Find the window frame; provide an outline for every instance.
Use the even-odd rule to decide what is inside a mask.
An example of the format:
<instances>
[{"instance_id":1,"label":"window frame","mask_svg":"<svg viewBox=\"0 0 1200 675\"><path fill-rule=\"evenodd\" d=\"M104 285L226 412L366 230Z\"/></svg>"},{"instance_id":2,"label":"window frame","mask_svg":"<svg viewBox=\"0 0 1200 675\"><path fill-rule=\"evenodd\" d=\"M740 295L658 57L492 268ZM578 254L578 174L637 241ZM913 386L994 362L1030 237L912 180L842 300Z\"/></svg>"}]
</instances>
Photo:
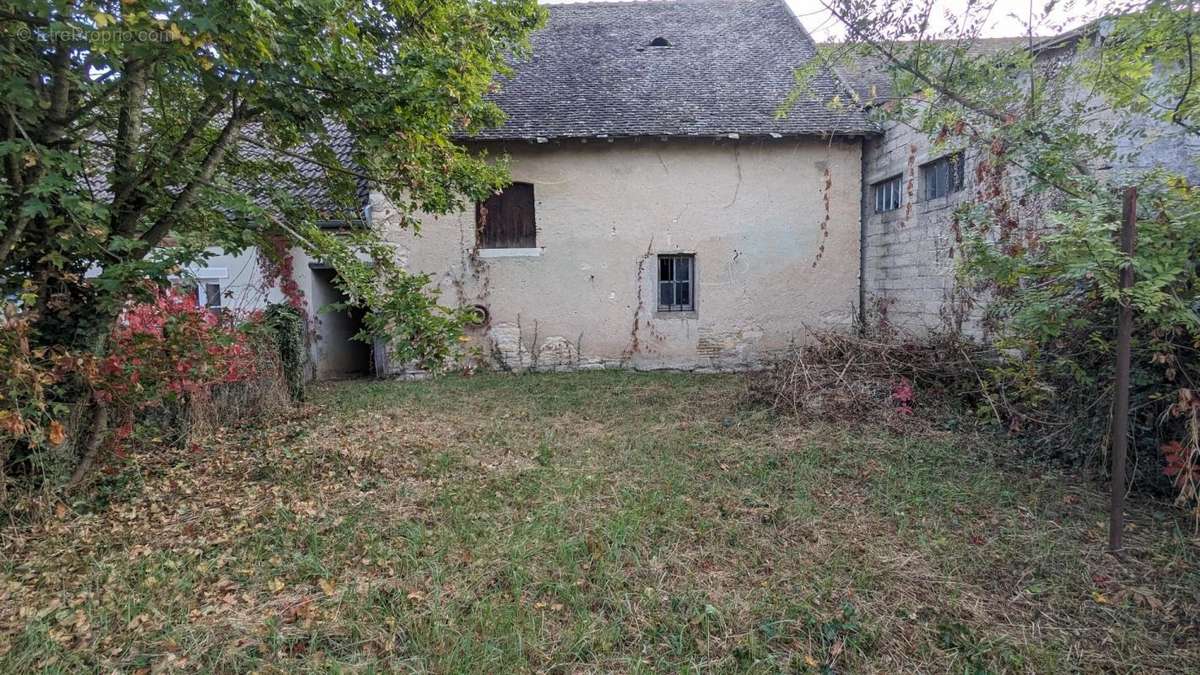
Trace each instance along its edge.
<instances>
[{"instance_id":1,"label":"window frame","mask_svg":"<svg viewBox=\"0 0 1200 675\"><path fill-rule=\"evenodd\" d=\"M536 200L536 193L534 183L515 181L485 200L476 202L475 226L476 232L476 248L482 251L527 250L537 249ZM503 219L509 211L513 213L528 212L528 223L520 223L520 232L515 233L493 232L486 228L489 222L498 223L497 227L503 228ZM494 211L500 220L494 221L489 217ZM506 203L506 198L512 199L511 203Z\"/></svg>"},{"instance_id":2,"label":"window frame","mask_svg":"<svg viewBox=\"0 0 1200 675\"><path fill-rule=\"evenodd\" d=\"M943 198L960 191L965 187L965 158L962 151L956 151L920 165L920 171L922 183L922 195L925 201ZM940 190L943 180L946 186Z\"/></svg>"},{"instance_id":3,"label":"window frame","mask_svg":"<svg viewBox=\"0 0 1200 675\"><path fill-rule=\"evenodd\" d=\"M897 210L903 205L903 172L876 182L873 186L875 199L875 213L885 213ZM894 197L894 201L887 198Z\"/></svg>"},{"instance_id":4,"label":"window frame","mask_svg":"<svg viewBox=\"0 0 1200 675\"><path fill-rule=\"evenodd\" d=\"M696 311L696 268L696 256L692 253L666 253L657 255L657 268L655 288L655 295L657 312L677 315ZM677 267L680 261L686 261L687 279L678 279ZM675 302L663 304L663 292L666 284L672 288L670 296ZM686 285L686 303L678 303L679 297L679 289L680 285ZM670 279L664 279L664 263L670 264Z\"/></svg>"}]
</instances>

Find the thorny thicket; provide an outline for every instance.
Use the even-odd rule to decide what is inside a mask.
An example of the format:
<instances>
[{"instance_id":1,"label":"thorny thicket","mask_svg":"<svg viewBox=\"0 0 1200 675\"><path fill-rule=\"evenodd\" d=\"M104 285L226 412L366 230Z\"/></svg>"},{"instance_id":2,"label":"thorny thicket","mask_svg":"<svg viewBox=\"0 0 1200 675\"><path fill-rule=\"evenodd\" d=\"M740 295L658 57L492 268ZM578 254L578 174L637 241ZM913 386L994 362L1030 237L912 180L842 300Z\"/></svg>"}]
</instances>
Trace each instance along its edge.
<instances>
[{"instance_id":1,"label":"thorny thicket","mask_svg":"<svg viewBox=\"0 0 1200 675\"><path fill-rule=\"evenodd\" d=\"M823 4L846 28L847 42L824 51L820 66L851 67L885 76L886 89L872 87L858 95L885 127L911 128L932 140L931 156L964 151L971 192L956 211L952 227L959 267L958 306L994 350L974 386L1010 431L1020 434L1042 450L1071 461L1103 466L1108 443L1115 328L1119 304L1132 303L1135 313L1132 443L1136 481L1146 485L1169 482L1181 501L1200 508L1195 484L1200 473L1200 358L1200 277L1200 191L1187 180L1199 170L1192 159L1172 164L1151 153L1153 142L1200 148L1200 87L1195 60L1200 18L1190 1L1089 2L1072 13L1106 17L1054 41L1032 36L1063 33L1048 20L1054 6L1030 10L1026 44L997 52L978 43L996 2L970 4L952 29L935 34L931 3L876 5L855 0L825 0ZM1129 184L1140 188L1138 249L1131 261L1118 250L1114 236L1120 221L1119 189ZM1127 294L1116 287L1120 268L1133 264L1137 285ZM976 379L975 368L961 374L967 385Z\"/></svg>"}]
</instances>

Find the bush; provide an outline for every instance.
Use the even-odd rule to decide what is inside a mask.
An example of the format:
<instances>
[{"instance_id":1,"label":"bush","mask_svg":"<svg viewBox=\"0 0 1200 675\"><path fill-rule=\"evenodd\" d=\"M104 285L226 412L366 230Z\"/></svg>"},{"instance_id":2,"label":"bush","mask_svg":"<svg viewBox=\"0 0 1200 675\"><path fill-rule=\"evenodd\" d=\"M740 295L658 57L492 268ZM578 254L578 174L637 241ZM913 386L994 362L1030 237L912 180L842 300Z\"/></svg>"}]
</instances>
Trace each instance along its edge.
<instances>
[{"instance_id":1,"label":"bush","mask_svg":"<svg viewBox=\"0 0 1200 675\"><path fill-rule=\"evenodd\" d=\"M1118 274L1127 261L1114 240L1122 216L1117 195L1101 191L1088 199L1067 199L1052 213L1049 233L1039 237L1019 231L1012 237L998 236L985 219L969 226L963 270L993 299L988 308L987 324L993 327L996 347L1007 357L989 370L1011 427L1044 453L1105 471L1112 413L1116 323L1121 303L1132 303L1134 311L1130 445L1134 484L1146 489L1174 491L1183 502L1196 502L1196 479L1200 477L1200 402L1195 393L1200 382L1200 265L1200 189L1167 175L1144 176L1140 190L1134 288L1127 295L1119 289Z\"/></svg>"},{"instance_id":2,"label":"bush","mask_svg":"<svg viewBox=\"0 0 1200 675\"><path fill-rule=\"evenodd\" d=\"M73 468L71 483L83 477L103 449L124 453L139 423L156 428L153 438L187 442L195 433L204 433L237 420L269 415L288 403L288 390L275 332L260 314L241 316L214 313L197 305L193 296L173 289L151 289L145 301L127 305L109 335L104 356L30 348L33 313L12 303L6 306L0 348L0 364L5 374L0 399L0 457L7 471L17 462L44 468L29 478L34 484L48 478L53 484ZM77 404L56 403L73 397Z\"/></svg>"},{"instance_id":3,"label":"bush","mask_svg":"<svg viewBox=\"0 0 1200 675\"><path fill-rule=\"evenodd\" d=\"M271 304L263 313L263 323L271 334L279 359L279 365L291 399L298 402L304 399L304 388L308 358L306 339L306 322L304 314L291 303Z\"/></svg>"}]
</instances>

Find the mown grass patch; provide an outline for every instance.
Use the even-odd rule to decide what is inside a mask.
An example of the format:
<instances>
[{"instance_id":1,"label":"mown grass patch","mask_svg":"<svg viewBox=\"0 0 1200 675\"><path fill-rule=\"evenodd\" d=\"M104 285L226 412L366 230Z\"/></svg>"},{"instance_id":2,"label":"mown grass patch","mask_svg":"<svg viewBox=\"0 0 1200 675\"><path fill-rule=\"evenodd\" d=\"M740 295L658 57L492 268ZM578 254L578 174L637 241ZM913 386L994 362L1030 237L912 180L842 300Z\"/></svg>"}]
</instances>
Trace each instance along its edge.
<instances>
[{"instance_id":1,"label":"mown grass patch","mask_svg":"<svg viewBox=\"0 0 1200 675\"><path fill-rule=\"evenodd\" d=\"M269 429L232 429L200 450L136 455L58 515L5 530L0 567L0 671L167 669L237 671L413 670L418 671L939 671L1186 670L1200 660L1200 553L1190 526L1164 505L1135 502L1130 557L1117 562L1103 554L1103 496L1093 484L1022 462L993 438L943 432L904 438L866 423L853 430L782 420L741 403L742 379L730 376L601 372L534 376L487 375L416 383L352 382L324 387L307 410Z\"/></svg>"}]
</instances>

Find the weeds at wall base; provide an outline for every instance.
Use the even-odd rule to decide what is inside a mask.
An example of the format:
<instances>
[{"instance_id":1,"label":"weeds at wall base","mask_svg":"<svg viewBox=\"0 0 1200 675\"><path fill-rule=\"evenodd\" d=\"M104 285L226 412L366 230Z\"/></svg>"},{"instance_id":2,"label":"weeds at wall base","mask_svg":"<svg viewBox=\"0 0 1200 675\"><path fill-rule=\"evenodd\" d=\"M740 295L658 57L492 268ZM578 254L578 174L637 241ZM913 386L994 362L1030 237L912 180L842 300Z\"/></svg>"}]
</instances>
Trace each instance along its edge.
<instances>
[{"instance_id":1,"label":"weeds at wall base","mask_svg":"<svg viewBox=\"0 0 1200 675\"><path fill-rule=\"evenodd\" d=\"M764 371L748 374L747 400L781 415L852 428L878 424L899 435L918 435L931 432L973 430L1009 439L1015 458L1029 459L1068 468L1101 480L1107 479L1111 390L1082 386L1071 372L1056 370L1036 361L1038 355L1018 352L1006 353L948 332L919 338L888 328L883 334L859 336L834 332L814 332L810 343L784 354ZM1186 394L1164 412L1151 408L1149 395L1135 387L1135 400L1145 401L1132 415L1130 490L1153 498L1168 497L1200 518L1196 487L1200 480L1200 455L1189 444L1177 442L1159 448L1157 438L1185 436L1196 439L1198 401Z\"/></svg>"}]
</instances>

